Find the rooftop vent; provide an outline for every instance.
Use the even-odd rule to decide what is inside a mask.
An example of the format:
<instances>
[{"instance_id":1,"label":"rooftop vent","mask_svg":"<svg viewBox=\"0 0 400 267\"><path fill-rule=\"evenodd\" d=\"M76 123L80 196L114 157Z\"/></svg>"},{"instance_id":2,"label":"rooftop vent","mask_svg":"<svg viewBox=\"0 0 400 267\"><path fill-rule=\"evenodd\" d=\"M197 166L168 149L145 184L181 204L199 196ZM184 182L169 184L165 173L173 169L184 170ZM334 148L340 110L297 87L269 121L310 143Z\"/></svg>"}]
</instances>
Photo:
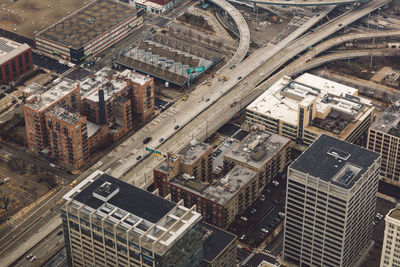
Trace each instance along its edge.
<instances>
[{"instance_id":1,"label":"rooftop vent","mask_svg":"<svg viewBox=\"0 0 400 267\"><path fill-rule=\"evenodd\" d=\"M109 201L113 196L119 192L119 187L109 182L104 182L104 183L93 191L93 196L105 202Z\"/></svg>"}]
</instances>

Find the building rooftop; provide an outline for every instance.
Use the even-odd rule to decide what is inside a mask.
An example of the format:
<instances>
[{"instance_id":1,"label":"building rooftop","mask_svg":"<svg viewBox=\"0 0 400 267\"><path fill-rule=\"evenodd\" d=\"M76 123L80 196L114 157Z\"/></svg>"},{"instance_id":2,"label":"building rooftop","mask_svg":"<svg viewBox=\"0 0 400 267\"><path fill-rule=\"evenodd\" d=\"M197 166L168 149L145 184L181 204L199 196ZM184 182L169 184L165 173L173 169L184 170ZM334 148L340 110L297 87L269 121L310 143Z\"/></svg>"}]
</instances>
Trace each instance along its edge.
<instances>
[{"instance_id":1,"label":"building rooftop","mask_svg":"<svg viewBox=\"0 0 400 267\"><path fill-rule=\"evenodd\" d=\"M69 124L73 124L79 121L84 117L78 113L74 112L70 112L67 110L61 107L55 107L55 108L47 112L46 115L50 116L61 121L65 122Z\"/></svg>"},{"instance_id":2,"label":"building rooftop","mask_svg":"<svg viewBox=\"0 0 400 267\"><path fill-rule=\"evenodd\" d=\"M104 97L105 101L124 88L128 87L128 80L133 82L142 86L151 80L152 78L146 76L135 72L130 70L125 70L121 72L117 72L109 67L104 67L93 75L89 76L80 83L81 91L81 96L95 102L99 102L98 93L98 89L104 89Z\"/></svg>"},{"instance_id":3,"label":"building rooftop","mask_svg":"<svg viewBox=\"0 0 400 267\"><path fill-rule=\"evenodd\" d=\"M392 218L400 221L400 203L398 203L396 207L397 208L392 209L388 214L387 216L391 217Z\"/></svg>"},{"instance_id":4,"label":"building rooftop","mask_svg":"<svg viewBox=\"0 0 400 267\"><path fill-rule=\"evenodd\" d=\"M53 104L73 90L77 88L78 84L68 80L64 79L57 84L53 86L53 87L46 91L41 90L28 97L26 101L28 106L36 110L41 111Z\"/></svg>"},{"instance_id":5,"label":"building rooftop","mask_svg":"<svg viewBox=\"0 0 400 267\"><path fill-rule=\"evenodd\" d=\"M247 109L256 113L266 114L271 117L287 122L293 125L298 125L298 113L299 105L308 105L315 101L316 109L316 118L324 120L329 116L337 118L341 115L346 119L345 125L341 125L338 121L338 126L334 130L340 132L348 123L354 119L358 119L365 113L363 112L365 106L371 107L371 101L358 97L358 90L311 74L306 73L294 80L287 77L283 77L273 85L247 107ZM324 123L315 122L313 125L319 128L325 128Z\"/></svg>"},{"instance_id":6,"label":"building rooftop","mask_svg":"<svg viewBox=\"0 0 400 267\"><path fill-rule=\"evenodd\" d=\"M370 128L376 130L393 135L399 137L400 137L400 102L390 106L381 116L377 117L375 121L373 123Z\"/></svg>"},{"instance_id":7,"label":"building rooftop","mask_svg":"<svg viewBox=\"0 0 400 267\"><path fill-rule=\"evenodd\" d=\"M100 223L104 220L104 227L112 231L116 228L119 233L123 236L127 233L130 239L141 240L141 245L149 250L153 250L157 255L163 255L181 236L189 231L196 224L201 221L201 214L194 211L194 207L189 209L181 205L182 201L178 203L172 202L115 178L100 171L96 171L83 181L77 185L63 197L67 202L66 209L79 209L81 213L88 215L95 212L95 217L96 223Z\"/></svg>"},{"instance_id":8,"label":"building rooftop","mask_svg":"<svg viewBox=\"0 0 400 267\"><path fill-rule=\"evenodd\" d=\"M302 153L290 166L290 168L303 173L307 173L312 176L349 190L371 166L374 162L380 158L379 154L361 147L338 139L327 135L323 134Z\"/></svg>"},{"instance_id":9,"label":"building rooftop","mask_svg":"<svg viewBox=\"0 0 400 267\"><path fill-rule=\"evenodd\" d=\"M202 142L197 141L193 139L193 140L178 152L177 154L182 156L182 163L189 165L196 161L198 159L203 155L205 151L210 148L210 145Z\"/></svg>"},{"instance_id":10,"label":"building rooftop","mask_svg":"<svg viewBox=\"0 0 400 267\"><path fill-rule=\"evenodd\" d=\"M177 176L170 180L170 183L199 195L212 201L223 205L227 202L244 186L252 180L252 179L257 173L254 171L239 165L236 165L219 181L215 184L211 185L203 182L193 177L189 177L185 175L186 174Z\"/></svg>"},{"instance_id":11,"label":"building rooftop","mask_svg":"<svg viewBox=\"0 0 400 267\"><path fill-rule=\"evenodd\" d=\"M86 5L92 0L88 0L84 1L80 0L22 0L18 1L0 0L0 5L3 9L0 9L0 17L1 18L0 28L23 36L33 40L35 34L58 21L62 18L68 15Z\"/></svg>"},{"instance_id":12,"label":"building rooftop","mask_svg":"<svg viewBox=\"0 0 400 267\"><path fill-rule=\"evenodd\" d=\"M203 241L204 239L203 248L203 259L208 262L212 262L224 249L237 239L237 236L224 230L223 230L205 222L203 222Z\"/></svg>"},{"instance_id":13,"label":"building rooftop","mask_svg":"<svg viewBox=\"0 0 400 267\"><path fill-rule=\"evenodd\" d=\"M290 139L270 132L257 131L251 133L241 142L233 145L224 155L225 158L229 158L237 161L242 162L256 169L259 169L263 166L277 153L287 144L290 142Z\"/></svg>"},{"instance_id":14,"label":"building rooftop","mask_svg":"<svg viewBox=\"0 0 400 267\"><path fill-rule=\"evenodd\" d=\"M175 205L174 203L152 194L151 193L136 187L106 174L103 174L91 183L83 190L74 197L74 200L96 209L102 206L105 202L153 223L157 222L167 214ZM94 191L105 182L108 182L120 190L109 199L105 201L98 198L93 195Z\"/></svg>"},{"instance_id":15,"label":"building rooftop","mask_svg":"<svg viewBox=\"0 0 400 267\"><path fill-rule=\"evenodd\" d=\"M94 135L100 130L102 126L99 125L89 121L87 121L87 130L88 138L92 137Z\"/></svg>"},{"instance_id":16,"label":"building rooftop","mask_svg":"<svg viewBox=\"0 0 400 267\"><path fill-rule=\"evenodd\" d=\"M31 48L30 47L30 46L26 44L21 44L3 37L0 37L0 65L1 65L18 55Z\"/></svg>"},{"instance_id":17,"label":"building rooftop","mask_svg":"<svg viewBox=\"0 0 400 267\"><path fill-rule=\"evenodd\" d=\"M78 49L84 46L85 44L101 35L107 31L140 11L133 7L127 4L112 0L97 0L97 1L90 3L63 19L40 32L36 35L72 48Z\"/></svg>"}]
</instances>

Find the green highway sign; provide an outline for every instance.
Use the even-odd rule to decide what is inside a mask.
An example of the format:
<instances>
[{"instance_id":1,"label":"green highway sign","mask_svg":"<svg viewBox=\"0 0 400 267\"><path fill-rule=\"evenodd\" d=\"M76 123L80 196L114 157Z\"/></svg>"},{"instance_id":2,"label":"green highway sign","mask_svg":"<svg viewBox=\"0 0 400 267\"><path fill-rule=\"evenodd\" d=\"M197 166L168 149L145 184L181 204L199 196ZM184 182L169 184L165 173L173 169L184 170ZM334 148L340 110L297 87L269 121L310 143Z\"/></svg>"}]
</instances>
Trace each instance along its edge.
<instances>
[{"instance_id":1,"label":"green highway sign","mask_svg":"<svg viewBox=\"0 0 400 267\"><path fill-rule=\"evenodd\" d=\"M200 72L205 70L205 67L203 66L199 67L198 67L194 69L196 73L197 72Z\"/></svg>"},{"instance_id":2,"label":"green highway sign","mask_svg":"<svg viewBox=\"0 0 400 267\"><path fill-rule=\"evenodd\" d=\"M152 153L156 152L154 150L148 147L145 147L145 150L150 152Z\"/></svg>"}]
</instances>

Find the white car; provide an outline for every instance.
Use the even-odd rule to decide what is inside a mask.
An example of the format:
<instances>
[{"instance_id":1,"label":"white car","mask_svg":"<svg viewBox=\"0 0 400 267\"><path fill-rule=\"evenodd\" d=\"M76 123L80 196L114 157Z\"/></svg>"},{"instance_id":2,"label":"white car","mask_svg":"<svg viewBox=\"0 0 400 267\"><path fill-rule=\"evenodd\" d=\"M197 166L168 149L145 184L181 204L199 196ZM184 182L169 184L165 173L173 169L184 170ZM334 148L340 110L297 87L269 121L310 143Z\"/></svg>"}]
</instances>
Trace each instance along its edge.
<instances>
[{"instance_id":1,"label":"white car","mask_svg":"<svg viewBox=\"0 0 400 267\"><path fill-rule=\"evenodd\" d=\"M242 218L240 219L246 222L247 221L249 220L245 217L243 216L239 218Z\"/></svg>"},{"instance_id":2,"label":"white car","mask_svg":"<svg viewBox=\"0 0 400 267\"><path fill-rule=\"evenodd\" d=\"M272 182L274 186L278 186L279 184L279 182L274 180L273 182L272 180Z\"/></svg>"},{"instance_id":3,"label":"white car","mask_svg":"<svg viewBox=\"0 0 400 267\"><path fill-rule=\"evenodd\" d=\"M263 234L268 234L269 232L267 229L263 228L262 227L261 232L265 233Z\"/></svg>"},{"instance_id":4,"label":"white car","mask_svg":"<svg viewBox=\"0 0 400 267\"><path fill-rule=\"evenodd\" d=\"M284 212L280 212L278 213L281 218L284 218L285 217L285 213Z\"/></svg>"}]
</instances>

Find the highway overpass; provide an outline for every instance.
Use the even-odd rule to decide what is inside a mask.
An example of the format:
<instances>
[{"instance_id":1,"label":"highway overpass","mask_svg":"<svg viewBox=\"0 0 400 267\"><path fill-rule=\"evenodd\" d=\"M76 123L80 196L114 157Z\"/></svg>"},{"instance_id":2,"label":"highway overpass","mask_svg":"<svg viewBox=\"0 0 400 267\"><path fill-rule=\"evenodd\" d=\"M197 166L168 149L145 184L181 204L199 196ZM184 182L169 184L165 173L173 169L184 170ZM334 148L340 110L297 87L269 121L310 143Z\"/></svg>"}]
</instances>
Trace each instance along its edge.
<instances>
[{"instance_id":1,"label":"highway overpass","mask_svg":"<svg viewBox=\"0 0 400 267\"><path fill-rule=\"evenodd\" d=\"M316 6L335 5L345 5L357 3L361 3L369 1L370 0L236 0L238 1L251 3L256 4L276 5L287 6Z\"/></svg>"}]
</instances>

